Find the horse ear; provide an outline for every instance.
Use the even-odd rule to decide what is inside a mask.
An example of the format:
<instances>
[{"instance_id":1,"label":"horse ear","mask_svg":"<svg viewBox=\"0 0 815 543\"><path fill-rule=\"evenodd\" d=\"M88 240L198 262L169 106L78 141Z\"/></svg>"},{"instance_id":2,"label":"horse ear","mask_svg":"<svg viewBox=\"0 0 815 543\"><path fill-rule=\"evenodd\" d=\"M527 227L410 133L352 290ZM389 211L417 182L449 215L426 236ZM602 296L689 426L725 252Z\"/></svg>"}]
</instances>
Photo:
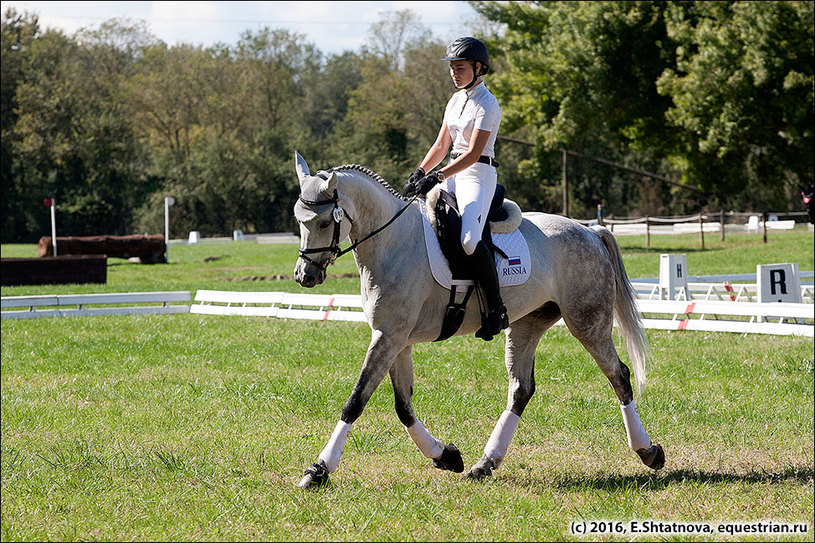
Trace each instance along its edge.
<instances>
[{"instance_id":1,"label":"horse ear","mask_svg":"<svg viewBox=\"0 0 815 543\"><path fill-rule=\"evenodd\" d=\"M295 150L295 165L298 178L301 183L304 179L304 178L310 175L309 168L304 158Z\"/></svg>"},{"instance_id":2,"label":"horse ear","mask_svg":"<svg viewBox=\"0 0 815 543\"><path fill-rule=\"evenodd\" d=\"M332 172L326 181L324 191L329 194L333 193L337 186L337 177L336 172Z\"/></svg>"}]
</instances>

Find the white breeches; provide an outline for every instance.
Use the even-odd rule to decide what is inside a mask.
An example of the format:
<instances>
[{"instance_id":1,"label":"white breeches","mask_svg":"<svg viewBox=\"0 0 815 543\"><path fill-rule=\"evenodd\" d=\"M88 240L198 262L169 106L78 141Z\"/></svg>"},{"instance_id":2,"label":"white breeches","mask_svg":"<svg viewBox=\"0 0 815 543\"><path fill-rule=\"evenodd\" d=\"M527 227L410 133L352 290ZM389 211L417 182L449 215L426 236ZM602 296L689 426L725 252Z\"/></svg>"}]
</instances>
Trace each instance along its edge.
<instances>
[{"instance_id":1,"label":"white breeches","mask_svg":"<svg viewBox=\"0 0 815 543\"><path fill-rule=\"evenodd\" d=\"M473 166L448 178L443 182L442 187L445 191L455 195L462 220L461 243L466 254L471 255L475 250L477 245L481 238L491 202L494 195L497 182L497 171L495 167L481 163L475 163Z\"/></svg>"}]
</instances>

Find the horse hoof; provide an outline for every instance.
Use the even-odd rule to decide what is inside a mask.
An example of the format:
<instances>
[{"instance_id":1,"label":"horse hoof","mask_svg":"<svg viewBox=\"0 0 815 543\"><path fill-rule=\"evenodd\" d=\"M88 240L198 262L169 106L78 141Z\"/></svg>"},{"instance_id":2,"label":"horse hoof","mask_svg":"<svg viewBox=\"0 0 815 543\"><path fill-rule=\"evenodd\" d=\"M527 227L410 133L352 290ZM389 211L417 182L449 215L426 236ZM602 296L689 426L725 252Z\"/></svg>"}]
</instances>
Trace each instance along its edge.
<instances>
[{"instance_id":1,"label":"horse hoof","mask_svg":"<svg viewBox=\"0 0 815 543\"><path fill-rule=\"evenodd\" d=\"M328 483L329 475L326 464L321 460L317 463L313 464L306 469L303 477L300 481L297 486L306 489L311 489L320 487Z\"/></svg>"},{"instance_id":2,"label":"horse hoof","mask_svg":"<svg viewBox=\"0 0 815 543\"><path fill-rule=\"evenodd\" d=\"M460 452L455 445L451 443L445 446L441 458L432 460L434 467L443 470L448 470L457 473L461 473L464 469L463 460Z\"/></svg>"},{"instance_id":3,"label":"horse hoof","mask_svg":"<svg viewBox=\"0 0 815 543\"><path fill-rule=\"evenodd\" d=\"M494 468L493 462L486 457L482 457L482 459L475 465L471 469L467 476L468 479L475 480L481 480L492 476L492 471Z\"/></svg>"},{"instance_id":4,"label":"horse hoof","mask_svg":"<svg viewBox=\"0 0 815 543\"><path fill-rule=\"evenodd\" d=\"M636 452L646 466L655 470L658 470L664 467L665 461L665 455L662 446L658 444L652 444L651 448L637 450Z\"/></svg>"}]
</instances>

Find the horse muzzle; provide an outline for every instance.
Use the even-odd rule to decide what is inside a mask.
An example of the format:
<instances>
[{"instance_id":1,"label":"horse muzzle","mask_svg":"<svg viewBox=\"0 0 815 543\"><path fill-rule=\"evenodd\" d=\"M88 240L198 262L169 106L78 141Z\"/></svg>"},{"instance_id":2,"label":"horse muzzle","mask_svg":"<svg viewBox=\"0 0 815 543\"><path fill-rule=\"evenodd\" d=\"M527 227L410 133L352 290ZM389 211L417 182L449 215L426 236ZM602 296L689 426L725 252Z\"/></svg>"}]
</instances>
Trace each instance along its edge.
<instances>
[{"instance_id":1,"label":"horse muzzle","mask_svg":"<svg viewBox=\"0 0 815 543\"><path fill-rule=\"evenodd\" d=\"M299 258L294 269L294 280L301 286L307 288L311 288L321 284L325 281L326 275L326 269L318 266L311 262L307 261L302 258Z\"/></svg>"}]
</instances>

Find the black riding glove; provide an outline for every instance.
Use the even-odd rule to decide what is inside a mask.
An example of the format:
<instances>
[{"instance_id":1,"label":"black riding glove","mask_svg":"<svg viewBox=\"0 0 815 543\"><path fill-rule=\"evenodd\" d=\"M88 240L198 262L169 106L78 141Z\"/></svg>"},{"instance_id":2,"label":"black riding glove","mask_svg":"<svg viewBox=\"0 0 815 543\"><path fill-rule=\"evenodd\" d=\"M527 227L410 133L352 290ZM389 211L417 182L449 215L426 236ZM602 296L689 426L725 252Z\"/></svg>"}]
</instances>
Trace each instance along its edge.
<instances>
[{"instance_id":1,"label":"black riding glove","mask_svg":"<svg viewBox=\"0 0 815 543\"><path fill-rule=\"evenodd\" d=\"M411 174L405 183L401 193L403 197L412 197L416 192L417 183L427 174L423 168L419 167Z\"/></svg>"},{"instance_id":2,"label":"black riding glove","mask_svg":"<svg viewBox=\"0 0 815 543\"><path fill-rule=\"evenodd\" d=\"M438 184L444 179L444 175L439 172L435 172L427 175L418 181L416 188L416 193L421 196L425 196L434 186Z\"/></svg>"}]
</instances>

